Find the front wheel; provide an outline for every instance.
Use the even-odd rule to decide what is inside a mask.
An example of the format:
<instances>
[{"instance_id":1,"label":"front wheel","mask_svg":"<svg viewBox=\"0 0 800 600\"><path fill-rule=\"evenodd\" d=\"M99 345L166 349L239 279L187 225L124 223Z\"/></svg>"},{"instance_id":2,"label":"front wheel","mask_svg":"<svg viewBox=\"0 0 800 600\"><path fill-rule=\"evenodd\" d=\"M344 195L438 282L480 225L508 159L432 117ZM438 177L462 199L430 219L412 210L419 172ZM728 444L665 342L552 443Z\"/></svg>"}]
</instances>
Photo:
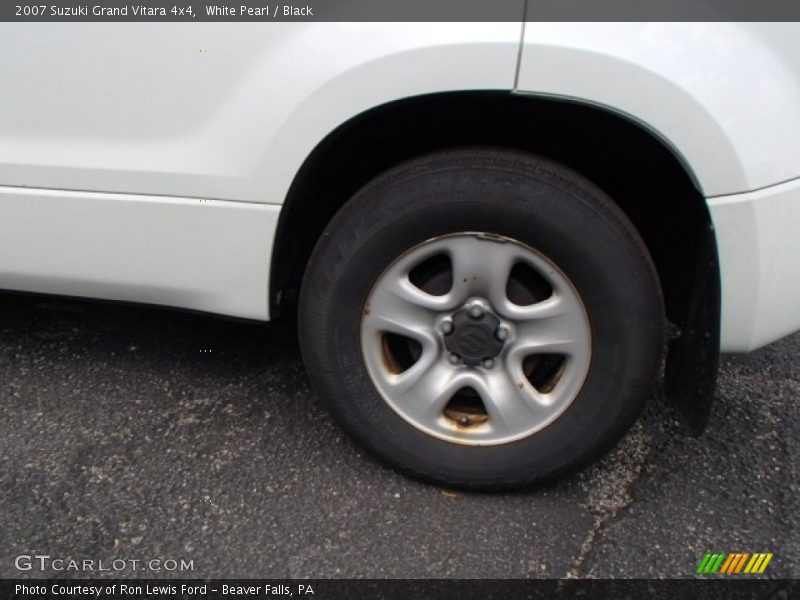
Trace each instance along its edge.
<instances>
[{"instance_id":1,"label":"front wheel","mask_svg":"<svg viewBox=\"0 0 800 600\"><path fill-rule=\"evenodd\" d=\"M658 280L644 244L629 221L604 193L575 173L538 157L505 151L471 150L436 154L409 162L378 177L355 195L332 220L310 258L300 300L300 332L303 355L313 383L334 414L352 434L377 455L414 476L450 486L480 489L519 487L591 461L617 441L637 417L660 365L664 319Z\"/></svg>"}]
</instances>

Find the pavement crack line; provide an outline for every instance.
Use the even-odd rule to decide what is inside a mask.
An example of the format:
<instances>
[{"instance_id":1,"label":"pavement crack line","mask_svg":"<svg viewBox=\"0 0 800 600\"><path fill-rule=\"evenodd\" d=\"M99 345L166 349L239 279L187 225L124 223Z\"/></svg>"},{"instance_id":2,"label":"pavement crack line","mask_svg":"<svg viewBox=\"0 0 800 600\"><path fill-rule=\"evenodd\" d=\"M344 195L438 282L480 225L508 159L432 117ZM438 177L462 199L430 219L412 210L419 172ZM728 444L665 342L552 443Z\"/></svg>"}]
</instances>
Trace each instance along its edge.
<instances>
[{"instance_id":1,"label":"pavement crack line","mask_svg":"<svg viewBox=\"0 0 800 600\"><path fill-rule=\"evenodd\" d=\"M594 522L587 532L571 568L567 572L564 578L573 579L592 576L591 571L583 573L584 566L588 558L594 550L599 536L603 529L634 502L633 490L643 475L652 447L652 435L648 427L639 420L617 448L590 471L588 496L584 508L595 516Z\"/></svg>"}]
</instances>

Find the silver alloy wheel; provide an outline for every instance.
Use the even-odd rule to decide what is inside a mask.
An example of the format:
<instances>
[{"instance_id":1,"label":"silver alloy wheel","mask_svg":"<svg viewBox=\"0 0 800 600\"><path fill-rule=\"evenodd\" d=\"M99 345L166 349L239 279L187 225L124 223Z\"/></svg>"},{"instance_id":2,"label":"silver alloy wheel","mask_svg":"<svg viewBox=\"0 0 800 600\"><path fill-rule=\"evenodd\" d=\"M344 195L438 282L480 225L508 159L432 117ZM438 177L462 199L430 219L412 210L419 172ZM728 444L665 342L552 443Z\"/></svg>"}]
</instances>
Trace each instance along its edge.
<instances>
[{"instance_id":1,"label":"silver alloy wheel","mask_svg":"<svg viewBox=\"0 0 800 600\"><path fill-rule=\"evenodd\" d=\"M524 438L546 427L568 408L580 391L589 368L591 355L591 328L585 307L573 285L555 264L529 246L500 235L466 231L430 239L405 252L378 276L369 294L361 322L361 349L371 380L387 404L409 424L440 439L467 445L497 445ZM416 270L444 256L448 271L446 291L431 291L414 279ZM534 300L522 304L510 297L512 283Z\"/></svg>"}]
</instances>

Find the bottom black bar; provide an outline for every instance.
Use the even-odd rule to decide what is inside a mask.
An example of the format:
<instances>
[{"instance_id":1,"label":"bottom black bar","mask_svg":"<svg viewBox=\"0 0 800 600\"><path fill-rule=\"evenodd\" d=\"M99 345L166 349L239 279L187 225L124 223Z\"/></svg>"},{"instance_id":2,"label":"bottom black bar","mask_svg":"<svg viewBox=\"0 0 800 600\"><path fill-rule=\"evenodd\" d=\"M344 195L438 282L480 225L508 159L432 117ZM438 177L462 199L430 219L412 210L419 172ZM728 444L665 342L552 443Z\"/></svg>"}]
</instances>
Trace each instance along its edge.
<instances>
[{"instance_id":1,"label":"bottom black bar","mask_svg":"<svg viewBox=\"0 0 800 600\"><path fill-rule=\"evenodd\" d=\"M19 600L120 600L140 599L223 600L308 598L316 600L368 598L392 600L436 599L457 600L474 598L483 600L524 598L553 600L578 597L595 598L652 598L670 600L677 598L703 598L724 600L749 599L789 600L798 597L799 580L750 580L720 577L711 579L673 580L344 580L293 579L211 580L122 580L100 579L44 580L0 580L0 598Z\"/></svg>"}]
</instances>

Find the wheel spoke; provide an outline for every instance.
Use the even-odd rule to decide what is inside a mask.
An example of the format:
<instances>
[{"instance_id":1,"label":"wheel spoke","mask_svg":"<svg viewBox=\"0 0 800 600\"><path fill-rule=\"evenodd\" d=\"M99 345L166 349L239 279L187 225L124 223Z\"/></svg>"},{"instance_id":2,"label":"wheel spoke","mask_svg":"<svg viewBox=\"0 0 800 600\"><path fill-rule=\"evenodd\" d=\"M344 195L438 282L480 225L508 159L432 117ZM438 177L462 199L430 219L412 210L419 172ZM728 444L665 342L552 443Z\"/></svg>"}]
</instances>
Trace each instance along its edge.
<instances>
[{"instance_id":1,"label":"wheel spoke","mask_svg":"<svg viewBox=\"0 0 800 600\"><path fill-rule=\"evenodd\" d=\"M459 375L453 368L438 360L426 361L421 360L408 371L394 378L389 387L395 393L396 403L408 416L428 425L433 426L448 402L461 386Z\"/></svg>"},{"instance_id":2,"label":"wheel spoke","mask_svg":"<svg viewBox=\"0 0 800 600\"><path fill-rule=\"evenodd\" d=\"M498 434L504 434L516 430L521 422L529 422L536 417L537 408L544 405L539 393L534 389L523 375L520 368L519 377L514 378L510 372L505 369L498 369L487 373L480 377L480 382L474 386L481 398L488 415L493 431Z\"/></svg>"},{"instance_id":3,"label":"wheel spoke","mask_svg":"<svg viewBox=\"0 0 800 600\"><path fill-rule=\"evenodd\" d=\"M578 306L570 310L567 302L554 295L546 301L524 308L526 320L518 321L516 325L517 336L513 346L512 353L522 353L526 355L546 353L572 355L583 351L587 343L585 318Z\"/></svg>"},{"instance_id":4,"label":"wheel spoke","mask_svg":"<svg viewBox=\"0 0 800 600\"><path fill-rule=\"evenodd\" d=\"M388 332L407 336L419 341L432 340L434 335L432 330L436 315L436 297L428 294L421 290L406 279L387 282L379 287L372 296L364 311L363 326L376 332Z\"/></svg>"},{"instance_id":5,"label":"wheel spoke","mask_svg":"<svg viewBox=\"0 0 800 600\"><path fill-rule=\"evenodd\" d=\"M481 296L488 299L492 304L497 305L507 302L506 291L509 277L515 262L519 256L519 248L514 244L476 236L465 236L452 239L447 246L453 269L453 294L462 302L471 296Z\"/></svg>"}]
</instances>

